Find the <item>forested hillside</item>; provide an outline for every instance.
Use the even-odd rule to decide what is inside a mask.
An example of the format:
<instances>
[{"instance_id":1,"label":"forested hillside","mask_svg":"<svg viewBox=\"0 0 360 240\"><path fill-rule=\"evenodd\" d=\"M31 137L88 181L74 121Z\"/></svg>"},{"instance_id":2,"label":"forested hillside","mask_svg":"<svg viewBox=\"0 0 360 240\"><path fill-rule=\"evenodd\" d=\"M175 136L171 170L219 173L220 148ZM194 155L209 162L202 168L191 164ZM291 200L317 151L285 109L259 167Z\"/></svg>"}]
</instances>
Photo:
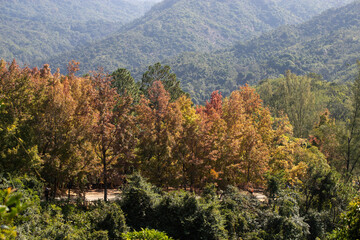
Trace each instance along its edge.
<instances>
[{"instance_id":1,"label":"forested hillside","mask_svg":"<svg viewBox=\"0 0 360 240\"><path fill-rule=\"evenodd\" d=\"M70 60L75 59L81 63L81 69L83 73L91 69L95 69L100 66L104 67L107 71L112 71L119 67L133 68L146 66L178 54L189 51L198 51L202 52L230 46L236 42L248 40L253 37L282 25L298 23L303 21L327 8L340 5L351 1L325 1L321 0L313 1L283 1L226 0L222 1L212 0L197 1L193 0L165 0L140 19L128 25L119 32L104 40L95 43L89 46L81 47L71 52L54 57L41 63L50 62L52 66L64 68Z\"/></svg>"},{"instance_id":2,"label":"forested hillside","mask_svg":"<svg viewBox=\"0 0 360 240\"><path fill-rule=\"evenodd\" d=\"M0 0L0 58L10 61L15 57L20 63L32 64L38 59L44 58L50 55L62 53L72 49L79 44L83 44L100 39L119 29L122 25L131 21L143 15L158 0L75 0L71 1L65 0L38 0L34 1L18 0Z\"/></svg>"},{"instance_id":3,"label":"forested hillside","mask_svg":"<svg viewBox=\"0 0 360 240\"><path fill-rule=\"evenodd\" d=\"M253 84L263 79L270 78L275 78L289 70L297 74L305 74L311 72L321 74L327 81L347 81L354 75L356 67L356 61L359 57L360 43L359 33L360 29L360 0L339 9L332 9L309 21L300 25L282 27L270 33L264 34L246 43L238 43L234 47L210 53L188 53L169 61L164 61L171 66L183 84L184 89L190 92L196 101L204 101L207 94L214 90L221 90L226 96L238 86L247 83Z\"/></svg>"}]
</instances>

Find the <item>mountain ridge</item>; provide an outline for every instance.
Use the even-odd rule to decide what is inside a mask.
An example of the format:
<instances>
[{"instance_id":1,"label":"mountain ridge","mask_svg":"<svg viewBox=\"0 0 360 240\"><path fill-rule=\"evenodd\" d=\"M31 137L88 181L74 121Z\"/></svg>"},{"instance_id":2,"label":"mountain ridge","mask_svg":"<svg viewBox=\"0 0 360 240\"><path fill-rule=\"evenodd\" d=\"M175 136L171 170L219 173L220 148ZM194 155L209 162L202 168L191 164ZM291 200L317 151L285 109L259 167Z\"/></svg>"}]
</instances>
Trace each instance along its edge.
<instances>
[{"instance_id":1,"label":"mountain ridge","mask_svg":"<svg viewBox=\"0 0 360 240\"><path fill-rule=\"evenodd\" d=\"M203 102L212 90L221 90L226 95L237 87L246 83L253 84L263 79L270 78L277 78L287 70L291 70L295 73L301 75L313 72L320 74L328 81L348 81L352 79L356 71L356 62L359 58L360 44L360 39L358 35L360 31L360 0L339 9L331 9L305 23L295 26L284 26L272 32L263 34L259 37L245 43L238 43L233 47L210 53L185 53L177 59L168 60L163 62L169 64L182 82L184 89L189 91L198 102Z\"/></svg>"},{"instance_id":2,"label":"mountain ridge","mask_svg":"<svg viewBox=\"0 0 360 240\"><path fill-rule=\"evenodd\" d=\"M190 52L194 51L205 52L230 46L236 42L249 40L253 37L282 25L302 22L301 17L305 19L310 16L297 16L284 7L280 7L280 4L297 2L294 0L285 2L278 0L267 1L263 0L225 0L221 1L211 0L196 1L192 0L166 0L156 5L146 14L141 18L127 25L123 29L103 40L87 46L80 47L73 51L38 62L40 66L46 62L50 62L52 66L63 69L67 62L74 59L82 64L82 73L101 67L108 71L112 71L120 67L130 69L149 65L184 52ZM339 5L341 1L333 1L329 4ZM309 2L326 2L318 0Z\"/></svg>"},{"instance_id":3,"label":"mountain ridge","mask_svg":"<svg viewBox=\"0 0 360 240\"><path fill-rule=\"evenodd\" d=\"M0 0L1 7L0 10L0 57L10 62L14 57L20 63L25 63L30 65L37 59L41 59L53 55L68 51L80 44L85 44L102 38L110 33L114 32L124 24L134 19L143 15L157 0L146 1L142 0L75 0L71 1L67 0Z\"/></svg>"}]
</instances>

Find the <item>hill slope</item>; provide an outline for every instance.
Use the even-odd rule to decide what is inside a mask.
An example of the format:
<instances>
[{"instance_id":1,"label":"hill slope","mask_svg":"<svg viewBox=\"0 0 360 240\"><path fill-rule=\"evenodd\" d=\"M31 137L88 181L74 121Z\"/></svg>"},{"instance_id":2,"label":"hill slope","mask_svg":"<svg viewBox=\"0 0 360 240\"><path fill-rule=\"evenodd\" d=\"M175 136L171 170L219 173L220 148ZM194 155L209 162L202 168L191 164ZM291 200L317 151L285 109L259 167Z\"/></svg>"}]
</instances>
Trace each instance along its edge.
<instances>
[{"instance_id":1,"label":"hill slope","mask_svg":"<svg viewBox=\"0 0 360 240\"><path fill-rule=\"evenodd\" d=\"M263 35L246 43L236 44L233 48L205 54L189 53L165 62L171 66L183 84L184 89L190 92L197 101L204 101L212 90L220 90L226 95L240 85L246 83L252 84L266 78L275 78L289 69L297 74L302 74L313 72L323 75L324 79L331 81L346 81L352 79L356 70L356 60L360 58L360 14L360 0L339 9L331 9L307 22L296 26L284 26L275 31Z\"/></svg>"},{"instance_id":2,"label":"hill slope","mask_svg":"<svg viewBox=\"0 0 360 240\"><path fill-rule=\"evenodd\" d=\"M308 1L288 0L206 0L166 0L154 7L143 17L128 25L116 34L102 41L75 50L69 53L42 62L50 62L53 66L62 68L69 60L75 59L81 62L83 72L102 66L107 70L112 71L119 67L133 68L148 65L183 52L194 51L209 51L233 45L235 42L248 40L264 32L285 24L299 23L328 7L337 6L351 0L343 1L335 0L331 1L319 0ZM309 14L304 14L307 10Z\"/></svg>"},{"instance_id":3,"label":"hill slope","mask_svg":"<svg viewBox=\"0 0 360 240\"><path fill-rule=\"evenodd\" d=\"M129 22L143 15L157 0L63 0L0 0L0 57L8 61L14 58L23 63L33 63L34 59L38 59L73 49L76 45L83 44L100 39L109 34L119 29L121 25Z\"/></svg>"}]
</instances>

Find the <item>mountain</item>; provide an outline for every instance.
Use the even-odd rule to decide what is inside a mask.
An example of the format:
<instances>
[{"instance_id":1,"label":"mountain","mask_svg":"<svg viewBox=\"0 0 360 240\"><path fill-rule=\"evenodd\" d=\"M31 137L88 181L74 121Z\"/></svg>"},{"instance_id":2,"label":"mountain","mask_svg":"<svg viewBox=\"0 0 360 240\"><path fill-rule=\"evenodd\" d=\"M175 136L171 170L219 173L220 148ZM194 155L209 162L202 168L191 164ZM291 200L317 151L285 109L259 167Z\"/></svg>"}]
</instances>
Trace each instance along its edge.
<instances>
[{"instance_id":1,"label":"mountain","mask_svg":"<svg viewBox=\"0 0 360 240\"><path fill-rule=\"evenodd\" d=\"M182 82L184 89L190 93L196 102L204 102L212 91L219 90L226 96L232 91L245 83L254 84L263 79L280 77L288 69L297 74L304 74L312 72L322 75L325 80L332 81L347 81L354 78L356 71L356 60L360 59L360 0L346 6L336 9L331 9L303 24L292 26L284 26L272 32L264 34L259 37L245 43L239 43L230 48L209 53L186 53L176 58L163 62L169 64Z\"/></svg>"},{"instance_id":2,"label":"mountain","mask_svg":"<svg viewBox=\"0 0 360 240\"><path fill-rule=\"evenodd\" d=\"M160 0L49 0L0 0L0 57L10 62L14 57L21 63L32 63L36 60L73 49L77 45L91 42L102 38L119 29L122 25L131 21L143 15L153 5Z\"/></svg>"},{"instance_id":3,"label":"mountain","mask_svg":"<svg viewBox=\"0 0 360 240\"><path fill-rule=\"evenodd\" d=\"M159 4L155 5L150 11L141 18L127 25L118 32L103 40L84 47L80 47L73 51L42 61L41 63L50 62L53 67L59 67L63 70L65 64L74 58L81 63L82 72L86 72L101 66L110 71L114 70L120 67L133 68L149 65L155 62L186 52L196 51L205 52L227 47L239 41L248 40L265 32L286 24L300 23L327 8L341 5L351 0L336 0L331 1L325 0L245 0L165 0Z\"/></svg>"}]
</instances>

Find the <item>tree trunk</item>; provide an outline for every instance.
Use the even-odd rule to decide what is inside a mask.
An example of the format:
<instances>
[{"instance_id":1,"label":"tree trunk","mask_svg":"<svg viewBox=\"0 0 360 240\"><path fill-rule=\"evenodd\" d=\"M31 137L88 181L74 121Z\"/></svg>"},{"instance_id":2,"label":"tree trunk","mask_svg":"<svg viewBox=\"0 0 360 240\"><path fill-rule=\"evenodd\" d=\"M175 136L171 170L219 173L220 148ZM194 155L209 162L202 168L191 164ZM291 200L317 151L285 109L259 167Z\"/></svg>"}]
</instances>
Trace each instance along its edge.
<instances>
[{"instance_id":1,"label":"tree trunk","mask_svg":"<svg viewBox=\"0 0 360 240\"><path fill-rule=\"evenodd\" d=\"M350 156L351 152L351 139L349 136L348 140L347 153L347 157L346 168L347 172L349 172L350 166L350 160L351 154Z\"/></svg>"},{"instance_id":2,"label":"tree trunk","mask_svg":"<svg viewBox=\"0 0 360 240\"><path fill-rule=\"evenodd\" d=\"M55 178L54 181L54 185L52 193L52 199L54 200L56 196L57 186L57 178Z\"/></svg>"},{"instance_id":3,"label":"tree trunk","mask_svg":"<svg viewBox=\"0 0 360 240\"><path fill-rule=\"evenodd\" d=\"M187 183L186 178L186 174L185 165L184 162L182 167L183 167L182 171L183 169L183 187L186 192L186 181Z\"/></svg>"},{"instance_id":4,"label":"tree trunk","mask_svg":"<svg viewBox=\"0 0 360 240\"><path fill-rule=\"evenodd\" d=\"M107 199L107 166L106 157L106 153L107 152L103 151L103 169L104 185L104 200L106 203Z\"/></svg>"}]
</instances>

